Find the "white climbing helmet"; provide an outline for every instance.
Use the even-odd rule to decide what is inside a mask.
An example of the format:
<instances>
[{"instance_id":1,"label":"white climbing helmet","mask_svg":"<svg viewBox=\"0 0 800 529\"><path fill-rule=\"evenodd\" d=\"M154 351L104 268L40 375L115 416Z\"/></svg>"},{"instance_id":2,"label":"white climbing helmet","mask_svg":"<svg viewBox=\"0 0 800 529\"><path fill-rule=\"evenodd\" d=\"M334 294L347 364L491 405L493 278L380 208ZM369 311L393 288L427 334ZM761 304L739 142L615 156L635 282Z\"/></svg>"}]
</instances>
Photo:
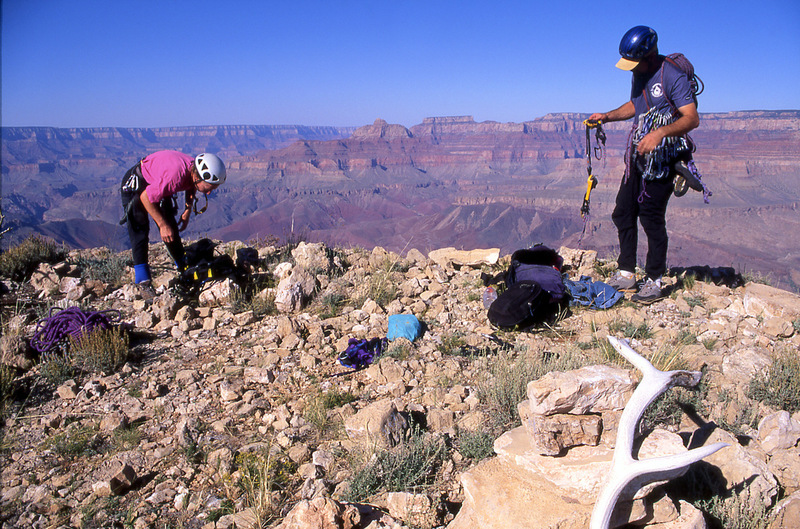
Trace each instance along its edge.
<instances>
[{"instance_id":1,"label":"white climbing helmet","mask_svg":"<svg viewBox=\"0 0 800 529\"><path fill-rule=\"evenodd\" d=\"M195 166L198 172L199 177L204 181L210 184L219 185L225 182L226 178L226 171L224 163L217 155L209 153L201 153L195 157Z\"/></svg>"}]
</instances>

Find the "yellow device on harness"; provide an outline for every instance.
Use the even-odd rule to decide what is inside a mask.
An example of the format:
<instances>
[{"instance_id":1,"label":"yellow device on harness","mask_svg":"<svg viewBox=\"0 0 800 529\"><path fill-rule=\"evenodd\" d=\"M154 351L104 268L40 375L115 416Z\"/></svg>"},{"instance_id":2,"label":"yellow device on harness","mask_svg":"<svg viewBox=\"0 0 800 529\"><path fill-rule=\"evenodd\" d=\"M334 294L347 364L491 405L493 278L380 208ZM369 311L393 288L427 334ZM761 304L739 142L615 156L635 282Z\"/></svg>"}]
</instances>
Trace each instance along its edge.
<instances>
[{"instance_id":1,"label":"yellow device on harness","mask_svg":"<svg viewBox=\"0 0 800 529\"><path fill-rule=\"evenodd\" d=\"M599 181L592 171L592 154L590 134L590 129L596 128L596 140L598 145L594 150L598 150L602 153L602 148L604 147L606 138L604 131L602 129L602 121L590 121L587 119L582 122L586 127L586 147L587 169L588 174L587 185L582 205L580 210L582 218L586 219L589 214L590 206L590 199L591 191L598 185Z\"/></svg>"}]
</instances>

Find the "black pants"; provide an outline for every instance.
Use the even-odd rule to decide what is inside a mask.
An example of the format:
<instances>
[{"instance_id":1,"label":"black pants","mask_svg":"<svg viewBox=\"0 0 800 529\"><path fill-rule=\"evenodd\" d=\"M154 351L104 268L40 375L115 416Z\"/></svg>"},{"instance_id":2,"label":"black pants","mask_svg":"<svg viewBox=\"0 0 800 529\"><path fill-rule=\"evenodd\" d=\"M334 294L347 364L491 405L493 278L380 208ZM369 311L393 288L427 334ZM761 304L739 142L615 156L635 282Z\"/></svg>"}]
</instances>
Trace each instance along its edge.
<instances>
[{"instance_id":1,"label":"black pants","mask_svg":"<svg viewBox=\"0 0 800 529\"><path fill-rule=\"evenodd\" d=\"M147 264L150 226L150 217L141 202L140 195L147 186L147 182L142 178L139 164L138 163L125 173L122 181L120 194L128 232L134 266L138 265ZM157 204L167 222L172 226L176 234L176 238L172 243L164 243L169 253L179 267L183 266L185 251L178 232L178 227L175 217L177 210L172 197L166 197Z\"/></svg>"},{"instance_id":2,"label":"black pants","mask_svg":"<svg viewBox=\"0 0 800 529\"><path fill-rule=\"evenodd\" d=\"M638 236L637 220L641 223L647 238L648 248L645 266L646 276L652 279L661 278L666 271L668 240L665 215L668 202L674 187L672 176L656 180L644 181L639 170L631 163L630 175L621 182L616 199L616 206L611 217L618 231L620 250L618 265L620 270L635 272L637 256Z\"/></svg>"}]
</instances>

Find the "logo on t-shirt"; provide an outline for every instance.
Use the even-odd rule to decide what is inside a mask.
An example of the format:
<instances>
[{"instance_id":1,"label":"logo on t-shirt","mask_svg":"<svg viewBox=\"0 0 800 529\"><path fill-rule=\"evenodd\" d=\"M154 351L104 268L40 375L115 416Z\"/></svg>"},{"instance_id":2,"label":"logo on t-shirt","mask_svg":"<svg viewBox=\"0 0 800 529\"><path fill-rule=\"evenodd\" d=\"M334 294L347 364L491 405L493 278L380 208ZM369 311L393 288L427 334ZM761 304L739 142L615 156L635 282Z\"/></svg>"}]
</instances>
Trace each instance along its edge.
<instances>
[{"instance_id":1,"label":"logo on t-shirt","mask_svg":"<svg viewBox=\"0 0 800 529\"><path fill-rule=\"evenodd\" d=\"M659 98L663 96L663 91L661 83L655 83L651 88L651 96L654 98Z\"/></svg>"}]
</instances>

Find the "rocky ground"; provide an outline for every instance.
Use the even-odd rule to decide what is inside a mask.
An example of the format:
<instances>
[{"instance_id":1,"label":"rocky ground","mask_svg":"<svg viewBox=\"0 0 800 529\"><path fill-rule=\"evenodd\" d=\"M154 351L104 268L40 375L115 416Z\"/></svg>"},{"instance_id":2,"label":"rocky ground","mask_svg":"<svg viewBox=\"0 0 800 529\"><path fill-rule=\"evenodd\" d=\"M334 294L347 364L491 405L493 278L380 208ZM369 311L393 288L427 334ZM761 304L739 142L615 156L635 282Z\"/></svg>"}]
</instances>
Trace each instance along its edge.
<instances>
[{"instance_id":1,"label":"rocky ground","mask_svg":"<svg viewBox=\"0 0 800 529\"><path fill-rule=\"evenodd\" d=\"M800 331L800 297L755 282L736 287L683 277L667 277L667 297L647 307L623 301L603 312L574 306L551 324L530 332L499 331L489 325L481 298L481 274L496 274L508 263L489 252L437 251L426 257L413 249L403 258L382 250L338 249L302 243L294 249L257 246L259 261L247 269L245 290L228 281L217 281L196 299L186 299L166 287L174 275L157 245L151 259L161 271L153 300L123 279L123 286L91 277L86 270L121 258L98 250L71 253L65 262L40 266L29 282L4 281L3 350L3 384L2 491L0 509L1 528L46 527L220 528L265 526L298 527L479 527L480 511L469 489L478 469L508 460L509 443L499 441L521 424L516 404L526 398L526 383L550 372L600 364L616 365L637 381L639 374L606 343L607 334L629 338L632 346L660 368L703 371L700 389L675 391L652 405L642 428L673 432L685 446L702 425L714 425L717 436L737 449L712 462L719 487L698 492L684 482L667 489L672 514L639 518L637 524L664 527L723 526L733 516L717 496L731 504L750 491L745 517L765 528L798 527L787 520L800 509L800 419L795 385L784 390L783 401L757 400L750 383L787 359L796 368ZM50 306L119 311L120 319L131 330L123 359L101 372L77 371L52 354L36 358L27 344ZM416 341L394 340L372 366L354 372L335 361L351 338L386 337L389 314L414 313L425 328ZM600 280L614 265L596 261L594 253L562 249L570 278L588 275ZM686 504L705 511L705 522L683 522ZM235 255L242 242L218 245L216 253ZM572 444L552 449L547 461L557 461ZM493 478L500 491L506 479L502 473ZM460 512L470 499L470 521Z\"/></svg>"}]
</instances>

